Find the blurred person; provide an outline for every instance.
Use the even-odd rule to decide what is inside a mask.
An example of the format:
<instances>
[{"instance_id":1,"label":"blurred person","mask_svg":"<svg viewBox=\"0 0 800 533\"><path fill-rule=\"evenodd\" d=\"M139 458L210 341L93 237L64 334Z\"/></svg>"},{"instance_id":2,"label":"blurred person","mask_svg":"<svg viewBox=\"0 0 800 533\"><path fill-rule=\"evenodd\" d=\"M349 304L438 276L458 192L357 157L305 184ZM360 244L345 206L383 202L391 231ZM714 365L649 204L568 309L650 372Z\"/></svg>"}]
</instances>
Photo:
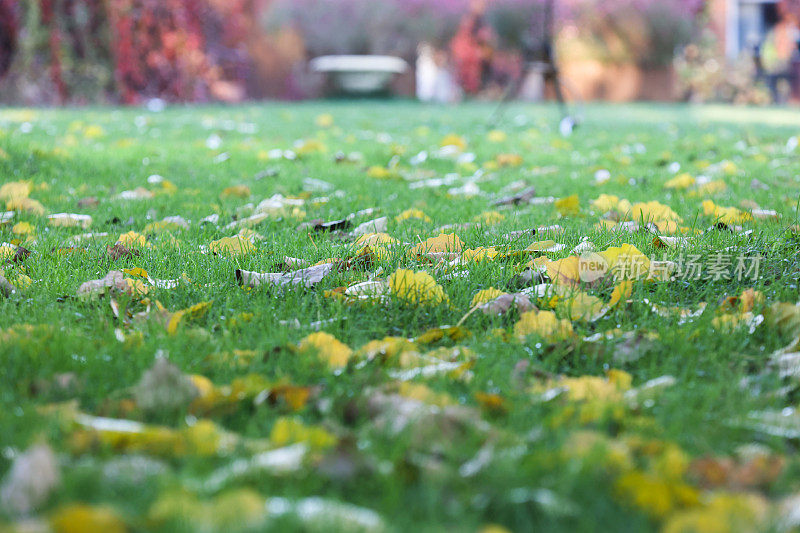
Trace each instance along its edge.
<instances>
[{"instance_id":1,"label":"blurred person","mask_svg":"<svg viewBox=\"0 0 800 533\"><path fill-rule=\"evenodd\" d=\"M487 5L487 0L472 0L468 13L463 17L458 30L450 45L451 52L456 69L458 82L467 94L476 94L484 88L491 74L491 64L494 51L493 46L494 35L491 27L486 19Z\"/></svg>"},{"instance_id":2,"label":"blurred person","mask_svg":"<svg viewBox=\"0 0 800 533\"><path fill-rule=\"evenodd\" d=\"M422 102L451 103L458 101L460 97L459 89L451 72L447 52L437 49L428 44L422 44L419 49L416 72L416 88L417 96Z\"/></svg>"},{"instance_id":3,"label":"blurred person","mask_svg":"<svg viewBox=\"0 0 800 533\"><path fill-rule=\"evenodd\" d=\"M792 60L798 53L798 43L800 43L800 26L796 15L785 0L781 0L777 5L778 13L778 22L769 32L760 47L760 66L766 75L769 86L775 101L781 101L779 81L791 79L790 70Z\"/></svg>"}]
</instances>

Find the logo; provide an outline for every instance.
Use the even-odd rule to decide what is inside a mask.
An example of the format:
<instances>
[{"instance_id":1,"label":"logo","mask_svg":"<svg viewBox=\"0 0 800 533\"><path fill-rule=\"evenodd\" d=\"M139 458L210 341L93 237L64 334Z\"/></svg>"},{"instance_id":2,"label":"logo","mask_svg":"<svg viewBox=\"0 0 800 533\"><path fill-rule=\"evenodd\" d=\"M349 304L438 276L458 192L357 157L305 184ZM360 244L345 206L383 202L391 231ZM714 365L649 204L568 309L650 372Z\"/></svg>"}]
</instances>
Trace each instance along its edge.
<instances>
[{"instance_id":1,"label":"logo","mask_svg":"<svg viewBox=\"0 0 800 533\"><path fill-rule=\"evenodd\" d=\"M578 269L580 279L584 282L591 283L604 277L609 272L609 266L604 257L597 253L591 252L585 252L579 256Z\"/></svg>"}]
</instances>

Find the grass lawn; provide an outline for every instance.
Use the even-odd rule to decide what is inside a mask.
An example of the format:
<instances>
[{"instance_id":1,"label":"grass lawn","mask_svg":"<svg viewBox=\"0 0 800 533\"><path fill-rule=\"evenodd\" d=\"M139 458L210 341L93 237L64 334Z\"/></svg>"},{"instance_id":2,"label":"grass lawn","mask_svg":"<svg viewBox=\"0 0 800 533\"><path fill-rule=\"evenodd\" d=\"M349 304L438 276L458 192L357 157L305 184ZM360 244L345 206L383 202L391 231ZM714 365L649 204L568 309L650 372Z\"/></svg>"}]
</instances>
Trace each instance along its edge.
<instances>
[{"instance_id":1,"label":"grass lawn","mask_svg":"<svg viewBox=\"0 0 800 533\"><path fill-rule=\"evenodd\" d=\"M557 110L547 106L511 106L500 124L487 124L494 106L428 107L410 103L334 103L166 109L0 110L0 244L0 523L75 531L159 530L472 531L708 530L755 531L787 529L786 501L800 489L798 389L800 343L798 202L800 198L799 111L645 105L584 107L585 123L569 139L559 136Z\"/></svg>"}]
</instances>

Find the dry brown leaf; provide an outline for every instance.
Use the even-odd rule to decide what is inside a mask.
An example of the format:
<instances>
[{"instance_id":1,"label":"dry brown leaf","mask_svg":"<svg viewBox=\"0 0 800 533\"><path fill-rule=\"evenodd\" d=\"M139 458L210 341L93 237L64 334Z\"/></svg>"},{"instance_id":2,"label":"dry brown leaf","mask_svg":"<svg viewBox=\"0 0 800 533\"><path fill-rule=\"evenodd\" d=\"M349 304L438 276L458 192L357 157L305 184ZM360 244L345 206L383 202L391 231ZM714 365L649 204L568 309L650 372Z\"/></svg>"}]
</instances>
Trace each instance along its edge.
<instances>
[{"instance_id":1,"label":"dry brown leaf","mask_svg":"<svg viewBox=\"0 0 800 533\"><path fill-rule=\"evenodd\" d=\"M386 232L388 228L388 217L381 217L363 223L359 225L353 230L352 234L354 237L358 237L369 234L377 234Z\"/></svg>"},{"instance_id":2,"label":"dry brown leaf","mask_svg":"<svg viewBox=\"0 0 800 533\"><path fill-rule=\"evenodd\" d=\"M110 271L104 278L85 282L79 288L77 292L78 296L88 296L101 295L109 291L125 292L130 287L125 280L122 271Z\"/></svg>"},{"instance_id":3,"label":"dry brown leaf","mask_svg":"<svg viewBox=\"0 0 800 533\"><path fill-rule=\"evenodd\" d=\"M153 413L174 412L187 407L200 393L189 376L182 373L179 368L170 362L166 357L158 356L151 368L144 372L139 382L133 389L133 394L137 405L144 411Z\"/></svg>"},{"instance_id":4,"label":"dry brown leaf","mask_svg":"<svg viewBox=\"0 0 800 533\"><path fill-rule=\"evenodd\" d=\"M9 297L14 294L18 290L9 282L8 282L4 276L0 274L0 296Z\"/></svg>"},{"instance_id":5,"label":"dry brown leaf","mask_svg":"<svg viewBox=\"0 0 800 533\"><path fill-rule=\"evenodd\" d=\"M518 294L504 294L480 306L480 310L486 315L505 315L513 306L521 314L537 309L526 294L516 293Z\"/></svg>"},{"instance_id":6,"label":"dry brown leaf","mask_svg":"<svg viewBox=\"0 0 800 533\"><path fill-rule=\"evenodd\" d=\"M496 206L517 205L527 203L536 196L536 191L535 187L529 187L514 195L505 197L504 197L492 203L492 205Z\"/></svg>"},{"instance_id":7,"label":"dry brown leaf","mask_svg":"<svg viewBox=\"0 0 800 533\"><path fill-rule=\"evenodd\" d=\"M78 227L84 229L88 229L92 224L92 218L90 215L67 213L60 213L54 214L48 216L49 225L55 227Z\"/></svg>"},{"instance_id":8,"label":"dry brown leaf","mask_svg":"<svg viewBox=\"0 0 800 533\"><path fill-rule=\"evenodd\" d=\"M46 502L51 493L60 483L60 473L57 459L50 447L45 444L35 444L23 453L17 455L0 488L0 505L5 512L12 515L27 515L35 511Z\"/></svg>"},{"instance_id":9,"label":"dry brown leaf","mask_svg":"<svg viewBox=\"0 0 800 533\"><path fill-rule=\"evenodd\" d=\"M457 235L453 234L440 234L439 236L430 238L418 244L410 250L410 254L421 255L439 253L451 254L452 253L460 253L463 248L463 243Z\"/></svg>"},{"instance_id":10,"label":"dry brown leaf","mask_svg":"<svg viewBox=\"0 0 800 533\"><path fill-rule=\"evenodd\" d=\"M302 286L307 288L311 288L318 283L334 270L336 266L334 263L325 263L307 268L286 273L260 273L242 270L236 270L235 274L237 282L244 287L256 288L263 285L280 287L295 286Z\"/></svg>"},{"instance_id":11,"label":"dry brown leaf","mask_svg":"<svg viewBox=\"0 0 800 533\"><path fill-rule=\"evenodd\" d=\"M109 258L115 261L124 258L137 257L140 255L140 251L135 249L131 249L120 243L116 243L115 245L107 247L107 254Z\"/></svg>"}]
</instances>

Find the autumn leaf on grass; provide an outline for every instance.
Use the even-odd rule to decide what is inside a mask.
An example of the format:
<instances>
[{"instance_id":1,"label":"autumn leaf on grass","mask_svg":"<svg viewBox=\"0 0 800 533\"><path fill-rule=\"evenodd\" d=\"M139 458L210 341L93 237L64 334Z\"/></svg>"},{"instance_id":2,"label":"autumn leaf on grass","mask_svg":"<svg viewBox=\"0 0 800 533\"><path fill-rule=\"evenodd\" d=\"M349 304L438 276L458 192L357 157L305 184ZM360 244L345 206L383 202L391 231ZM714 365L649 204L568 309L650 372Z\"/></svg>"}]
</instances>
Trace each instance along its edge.
<instances>
[{"instance_id":1,"label":"autumn leaf on grass","mask_svg":"<svg viewBox=\"0 0 800 533\"><path fill-rule=\"evenodd\" d=\"M563 389L567 401L576 402L597 401L613 403L623 401L625 393L632 388L632 376L626 372L614 369L607 371L606 376L581 376L577 377L559 376L553 379L549 379L543 383L538 383L532 387L531 392L540 394L557 389Z\"/></svg>"},{"instance_id":2,"label":"autumn leaf on grass","mask_svg":"<svg viewBox=\"0 0 800 533\"><path fill-rule=\"evenodd\" d=\"M524 250L526 251L535 252L539 252L552 253L560 251L566 248L566 246L562 244L557 243L552 240L546 240L542 241L538 241L533 243Z\"/></svg>"},{"instance_id":3,"label":"autumn leaf on grass","mask_svg":"<svg viewBox=\"0 0 800 533\"><path fill-rule=\"evenodd\" d=\"M627 280L625 281L621 281L612 291L608 307L612 308L621 302L625 302L632 294L633 285L632 281Z\"/></svg>"},{"instance_id":4,"label":"autumn leaf on grass","mask_svg":"<svg viewBox=\"0 0 800 533\"><path fill-rule=\"evenodd\" d=\"M684 237L668 236L659 235L659 236L654 237L652 243L654 247L659 248L684 248L688 246L690 242L690 239Z\"/></svg>"},{"instance_id":5,"label":"autumn leaf on grass","mask_svg":"<svg viewBox=\"0 0 800 533\"><path fill-rule=\"evenodd\" d=\"M186 309L180 310L176 312L171 316L167 325L167 331L170 335L176 333L178 326L184 321L195 320L204 316L213 304L213 300L196 304Z\"/></svg>"},{"instance_id":6,"label":"autumn leaf on grass","mask_svg":"<svg viewBox=\"0 0 800 533\"><path fill-rule=\"evenodd\" d=\"M313 450L319 451L335 445L337 441L336 437L321 426L311 425L307 425L297 418L291 417L282 417L277 419L270 433L270 441L273 446L280 447L301 443L306 445Z\"/></svg>"},{"instance_id":7,"label":"autumn leaf on grass","mask_svg":"<svg viewBox=\"0 0 800 533\"><path fill-rule=\"evenodd\" d=\"M604 214L613 212L615 221L620 219L620 218L629 214L632 206L628 200L622 199L615 195L611 195L603 193L597 198L590 202L591 207L598 213Z\"/></svg>"},{"instance_id":8,"label":"autumn leaf on grass","mask_svg":"<svg viewBox=\"0 0 800 533\"><path fill-rule=\"evenodd\" d=\"M486 303L497 298L502 295L506 294L505 292L495 288L491 287L490 288L482 290L475 294L470 305L472 307Z\"/></svg>"},{"instance_id":9,"label":"autumn leaf on grass","mask_svg":"<svg viewBox=\"0 0 800 533\"><path fill-rule=\"evenodd\" d=\"M55 510L48 520L53 531L62 532L83 532L124 533L128 530L125 524L118 514L109 506L91 506L79 503L73 503L61 507Z\"/></svg>"},{"instance_id":10,"label":"autumn leaf on grass","mask_svg":"<svg viewBox=\"0 0 800 533\"><path fill-rule=\"evenodd\" d=\"M391 364L397 362L401 354L408 352L419 353L419 349L416 344L403 337L384 337L386 338L371 341L359 348L355 355L359 358L370 361L378 359L382 362Z\"/></svg>"},{"instance_id":11,"label":"autumn leaf on grass","mask_svg":"<svg viewBox=\"0 0 800 533\"><path fill-rule=\"evenodd\" d=\"M514 195L501 198L493 202L492 206L504 206L524 204L527 203L536 196L536 187L529 187Z\"/></svg>"},{"instance_id":12,"label":"autumn leaf on grass","mask_svg":"<svg viewBox=\"0 0 800 533\"><path fill-rule=\"evenodd\" d=\"M110 292L121 292L133 296L142 296L147 294L148 289L142 281L126 279L121 271L110 271L104 278L85 282L78 289L77 296L85 298L89 298L102 296Z\"/></svg>"},{"instance_id":13,"label":"autumn leaf on grass","mask_svg":"<svg viewBox=\"0 0 800 533\"><path fill-rule=\"evenodd\" d=\"M404 303L411 305L433 305L447 302L448 298L441 286L437 284L434 278L424 271L415 272L410 270L403 269L399 269L388 278L391 294Z\"/></svg>"},{"instance_id":14,"label":"autumn leaf on grass","mask_svg":"<svg viewBox=\"0 0 800 533\"><path fill-rule=\"evenodd\" d=\"M685 190L695 185L696 181L694 177L687 173L683 173L669 180L664 184L664 188L667 189Z\"/></svg>"},{"instance_id":15,"label":"autumn leaf on grass","mask_svg":"<svg viewBox=\"0 0 800 533\"><path fill-rule=\"evenodd\" d=\"M548 276L555 284L562 283L572 285L578 284L581 280L580 265L580 260L578 256L571 256L555 261L549 261L545 264Z\"/></svg>"},{"instance_id":16,"label":"autumn leaf on grass","mask_svg":"<svg viewBox=\"0 0 800 533\"><path fill-rule=\"evenodd\" d=\"M724 299L720 305L720 310L725 311L731 311L748 312L752 311L755 306L763 304L765 299L764 294L751 288L744 291L738 296L731 296Z\"/></svg>"},{"instance_id":17,"label":"autumn leaf on grass","mask_svg":"<svg viewBox=\"0 0 800 533\"><path fill-rule=\"evenodd\" d=\"M774 528L772 506L761 494L745 493L734 493L721 491L711 494L708 498L704 498L703 506L689 505L669 515L665 522L661 531L665 533L680 533L692 531L710 531L714 529L721 531L768 531ZM641 489L646 488L639 484L631 489L638 492L638 495L631 495L636 500L641 500ZM795 505L783 507L794 517ZM685 490L689 488L680 484L675 489ZM692 494L691 490L686 492Z\"/></svg>"},{"instance_id":18,"label":"autumn leaf on grass","mask_svg":"<svg viewBox=\"0 0 800 533\"><path fill-rule=\"evenodd\" d=\"M120 243L116 243L115 245L111 246L107 246L106 251L109 258L114 261L124 258L137 257L141 255L141 252L137 249L131 249Z\"/></svg>"},{"instance_id":19,"label":"autumn leaf on grass","mask_svg":"<svg viewBox=\"0 0 800 533\"><path fill-rule=\"evenodd\" d=\"M637 221L651 222L666 221L681 222L682 218L668 206L656 201L634 203L631 208L631 216L632 220Z\"/></svg>"},{"instance_id":20,"label":"autumn leaf on grass","mask_svg":"<svg viewBox=\"0 0 800 533\"><path fill-rule=\"evenodd\" d=\"M416 219L421 220L425 222L430 222L433 220L419 209L412 208L404 211L395 217L395 221L399 223L408 220L412 219Z\"/></svg>"},{"instance_id":21,"label":"autumn leaf on grass","mask_svg":"<svg viewBox=\"0 0 800 533\"><path fill-rule=\"evenodd\" d=\"M6 297L6 298L11 296L17 292L17 288L13 285L6 279L2 273L0 273L0 296Z\"/></svg>"},{"instance_id":22,"label":"autumn leaf on grass","mask_svg":"<svg viewBox=\"0 0 800 533\"><path fill-rule=\"evenodd\" d=\"M522 157L518 154L510 153L503 153L496 156L494 161L499 168L512 167L518 167L522 165L524 161Z\"/></svg>"},{"instance_id":23,"label":"autumn leaf on grass","mask_svg":"<svg viewBox=\"0 0 800 533\"><path fill-rule=\"evenodd\" d=\"M569 314L570 320L577 321L594 322L605 315L609 309L601 299L583 292L578 292L570 297L559 299L558 306Z\"/></svg>"},{"instance_id":24,"label":"autumn leaf on grass","mask_svg":"<svg viewBox=\"0 0 800 533\"><path fill-rule=\"evenodd\" d=\"M368 168L366 173L368 177L375 179L390 179L400 177L396 170L391 169L384 167L375 165Z\"/></svg>"},{"instance_id":25,"label":"autumn leaf on grass","mask_svg":"<svg viewBox=\"0 0 800 533\"><path fill-rule=\"evenodd\" d=\"M556 200L554 204L558 212L562 217L569 216L573 216L578 214L580 210L580 202L577 195L572 195L570 196Z\"/></svg>"},{"instance_id":26,"label":"autumn leaf on grass","mask_svg":"<svg viewBox=\"0 0 800 533\"><path fill-rule=\"evenodd\" d=\"M209 250L216 255L225 255L235 257L243 256L255 250L253 242L248 239L238 235L224 238L209 243Z\"/></svg>"},{"instance_id":27,"label":"autumn leaf on grass","mask_svg":"<svg viewBox=\"0 0 800 533\"><path fill-rule=\"evenodd\" d=\"M317 127L324 128L329 128L333 126L335 122L334 116L328 113L318 115L315 119L315 123Z\"/></svg>"},{"instance_id":28,"label":"autumn leaf on grass","mask_svg":"<svg viewBox=\"0 0 800 533\"><path fill-rule=\"evenodd\" d=\"M486 315L494 316L505 315L512 307L516 308L520 315L533 310L537 309L528 296L520 293L514 294L506 294L504 293L494 299L487 302L480 306L480 310Z\"/></svg>"},{"instance_id":29,"label":"autumn leaf on grass","mask_svg":"<svg viewBox=\"0 0 800 533\"><path fill-rule=\"evenodd\" d=\"M246 185L237 185L225 188L221 194L221 198L237 198L244 199L248 198L251 194L250 188Z\"/></svg>"},{"instance_id":30,"label":"autumn leaf on grass","mask_svg":"<svg viewBox=\"0 0 800 533\"><path fill-rule=\"evenodd\" d=\"M457 148L461 151L465 150L467 146L467 143L464 138L456 134L451 133L442 138L440 145L442 147L453 146Z\"/></svg>"},{"instance_id":31,"label":"autumn leaf on grass","mask_svg":"<svg viewBox=\"0 0 800 533\"><path fill-rule=\"evenodd\" d=\"M149 413L175 412L187 407L200 393L190 377L182 373L179 368L170 362L166 357L158 356L151 368L144 372L139 382L133 389L133 395L138 407Z\"/></svg>"},{"instance_id":32,"label":"autumn leaf on grass","mask_svg":"<svg viewBox=\"0 0 800 533\"><path fill-rule=\"evenodd\" d=\"M43 205L37 201L33 199L25 197L21 197L19 198L13 198L6 202L6 209L10 211L18 211L40 216L44 215L46 211Z\"/></svg>"},{"instance_id":33,"label":"autumn leaf on grass","mask_svg":"<svg viewBox=\"0 0 800 533\"><path fill-rule=\"evenodd\" d=\"M398 241L386 233L368 233L361 236L356 240L356 244L363 245L368 245L373 247L382 246L389 246L397 244Z\"/></svg>"},{"instance_id":34,"label":"autumn leaf on grass","mask_svg":"<svg viewBox=\"0 0 800 533\"><path fill-rule=\"evenodd\" d=\"M523 338L529 335L535 334L551 342L556 342L569 339L574 337L572 325L569 320L563 319L558 319L554 313L550 311L542 311L532 310L522 315L514 328L514 332L517 337Z\"/></svg>"},{"instance_id":35,"label":"autumn leaf on grass","mask_svg":"<svg viewBox=\"0 0 800 533\"><path fill-rule=\"evenodd\" d=\"M187 220L180 216L167 216L163 220L150 223L146 225L143 231L146 234L173 232L189 229L190 226Z\"/></svg>"},{"instance_id":36,"label":"autumn leaf on grass","mask_svg":"<svg viewBox=\"0 0 800 533\"><path fill-rule=\"evenodd\" d=\"M15 182L8 182L0 186L0 200L10 201L16 199L29 197L33 189L33 184L29 181L19 181Z\"/></svg>"},{"instance_id":37,"label":"autumn leaf on grass","mask_svg":"<svg viewBox=\"0 0 800 533\"><path fill-rule=\"evenodd\" d=\"M451 265L455 264L478 263L484 261L491 261L501 255L497 249L493 247L479 247L474 249L467 249L463 250L461 257L451 262Z\"/></svg>"},{"instance_id":38,"label":"autumn leaf on grass","mask_svg":"<svg viewBox=\"0 0 800 533\"><path fill-rule=\"evenodd\" d=\"M488 132L486 137L489 142L496 143L502 143L506 141L508 137L507 133L502 130L495 129Z\"/></svg>"},{"instance_id":39,"label":"autumn leaf on grass","mask_svg":"<svg viewBox=\"0 0 800 533\"><path fill-rule=\"evenodd\" d=\"M0 268L0 286L3 286L3 280L7 283L14 289L8 294L4 294L7 292L7 288L0 287L0 293L6 296L10 296L11 293L18 292L22 293L23 292L30 288L33 282L31 278L20 272L14 272L7 274ZM9 275L9 278L5 278L6 275Z\"/></svg>"},{"instance_id":40,"label":"autumn leaf on grass","mask_svg":"<svg viewBox=\"0 0 800 533\"><path fill-rule=\"evenodd\" d=\"M121 234L119 238L117 239L116 244L120 244L126 247L137 247L139 248L147 246L147 240L145 236L138 233L134 231L131 231L124 234Z\"/></svg>"},{"instance_id":41,"label":"autumn leaf on grass","mask_svg":"<svg viewBox=\"0 0 800 533\"><path fill-rule=\"evenodd\" d=\"M454 342L458 342L468 338L472 337L472 333L467 329L461 326L442 326L428 330L412 340L417 344L426 345L444 340L448 340Z\"/></svg>"},{"instance_id":42,"label":"autumn leaf on grass","mask_svg":"<svg viewBox=\"0 0 800 533\"><path fill-rule=\"evenodd\" d=\"M68 213L59 213L47 216L49 225L53 227L78 227L84 229L88 229L92 223L92 217L88 215Z\"/></svg>"},{"instance_id":43,"label":"autumn leaf on grass","mask_svg":"<svg viewBox=\"0 0 800 533\"><path fill-rule=\"evenodd\" d=\"M315 352L320 359L325 362L332 368L340 368L345 367L353 354L352 349L338 340L333 335L323 332L317 332L309 335L300 341L298 345L298 349L300 353L306 353Z\"/></svg>"},{"instance_id":44,"label":"autumn leaf on grass","mask_svg":"<svg viewBox=\"0 0 800 533\"><path fill-rule=\"evenodd\" d=\"M358 225L351 233L354 237L360 237L371 234L381 234L387 231L388 225L388 217L382 217L364 222Z\"/></svg>"},{"instance_id":45,"label":"autumn leaf on grass","mask_svg":"<svg viewBox=\"0 0 800 533\"><path fill-rule=\"evenodd\" d=\"M99 444L109 447L118 452L141 453L166 457L183 457L191 455L206 457L228 453L243 445L254 450L263 450L269 445L262 440L245 440L237 435L225 431L209 420L197 420L192 424L176 429L163 426L148 425L132 420L104 418L87 415L76 411L72 413L64 413L64 416L70 416L79 429L74 432L69 442L71 448L74 453L85 453Z\"/></svg>"},{"instance_id":46,"label":"autumn leaf on grass","mask_svg":"<svg viewBox=\"0 0 800 533\"><path fill-rule=\"evenodd\" d=\"M12 261L16 257L17 251L17 246L9 243L0 243L0 264Z\"/></svg>"},{"instance_id":47,"label":"autumn leaf on grass","mask_svg":"<svg viewBox=\"0 0 800 533\"><path fill-rule=\"evenodd\" d=\"M345 296L358 300L367 301L374 300L383 301L389 290L388 282L381 280L374 280L358 283L347 287L344 292Z\"/></svg>"},{"instance_id":48,"label":"autumn leaf on grass","mask_svg":"<svg viewBox=\"0 0 800 533\"><path fill-rule=\"evenodd\" d=\"M712 320L711 324L713 329L719 332L730 333L742 328L747 327L750 334L754 333L756 328L763 322L764 318L762 315L755 315L751 312L740 312L736 313L724 313L717 316Z\"/></svg>"},{"instance_id":49,"label":"autumn leaf on grass","mask_svg":"<svg viewBox=\"0 0 800 533\"><path fill-rule=\"evenodd\" d=\"M753 216L749 213L734 207L724 207L716 205L712 200L705 200L702 204L704 215L714 217L715 220L724 224L736 224L752 220Z\"/></svg>"},{"instance_id":50,"label":"autumn leaf on grass","mask_svg":"<svg viewBox=\"0 0 800 533\"><path fill-rule=\"evenodd\" d=\"M340 234L351 227L350 219L344 218L327 222L322 219L317 219L302 223L297 227L297 231L307 232L310 230L321 233L328 232Z\"/></svg>"},{"instance_id":51,"label":"autumn leaf on grass","mask_svg":"<svg viewBox=\"0 0 800 533\"><path fill-rule=\"evenodd\" d=\"M235 276L238 283L243 287L256 288L262 286L288 287L299 286L310 288L322 281L325 277L333 271L336 266L334 263L325 263L307 268L284 273L258 273L239 269L235 271Z\"/></svg>"},{"instance_id":52,"label":"autumn leaf on grass","mask_svg":"<svg viewBox=\"0 0 800 533\"><path fill-rule=\"evenodd\" d=\"M287 406L293 411L299 411L303 409L314 394L318 392L319 387L316 388L287 384L277 385L271 388L267 396L267 400L270 405L275 405L281 402Z\"/></svg>"},{"instance_id":53,"label":"autumn leaf on grass","mask_svg":"<svg viewBox=\"0 0 800 533\"><path fill-rule=\"evenodd\" d=\"M497 224L505 220L505 215L496 211L489 211L481 214L473 218L473 222L486 226L489 226Z\"/></svg>"},{"instance_id":54,"label":"autumn leaf on grass","mask_svg":"<svg viewBox=\"0 0 800 533\"><path fill-rule=\"evenodd\" d=\"M233 531L252 531L264 529L266 516L265 499L252 489L244 488L234 488L225 491L207 500L202 500L195 494L182 489L162 495L151 505L147 515L147 527L159 530L169 529L169 524L180 524L186 530L212 532ZM204 488L210 492L217 492L240 478L251 477L256 474L275 473L279 472L276 459L287 451L280 449L262 453L250 459L243 459L215 470L203 484ZM290 452L288 462L298 462ZM297 468L289 467L287 471L299 470L300 464ZM302 460L303 452L298 458Z\"/></svg>"},{"instance_id":55,"label":"autumn leaf on grass","mask_svg":"<svg viewBox=\"0 0 800 533\"><path fill-rule=\"evenodd\" d=\"M632 245L626 243L619 247L611 247L599 254L606 262L608 266L608 272L619 280L624 280L639 279L648 275L650 271L650 262L649 258Z\"/></svg>"},{"instance_id":56,"label":"autumn leaf on grass","mask_svg":"<svg viewBox=\"0 0 800 533\"><path fill-rule=\"evenodd\" d=\"M147 271L139 267L135 267L128 269L123 269L122 272L128 275L144 279L149 279L149 275Z\"/></svg>"},{"instance_id":57,"label":"autumn leaf on grass","mask_svg":"<svg viewBox=\"0 0 800 533\"><path fill-rule=\"evenodd\" d=\"M40 508L47 500L52 492L60 483L60 473L57 459L51 448L46 444L34 444L23 453L17 453L0 487L0 508L10 515L28 515Z\"/></svg>"},{"instance_id":58,"label":"autumn leaf on grass","mask_svg":"<svg viewBox=\"0 0 800 533\"><path fill-rule=\"evenodd\" d=\"M0 187L0 201L6 200L6 209L10 211L17 211L26 212L37 215L42 215L46 212L44 208L38 201L28 198L33 189L33 184L28 181L19 181L6 183Z\"/></svg>"}]
</instances>

